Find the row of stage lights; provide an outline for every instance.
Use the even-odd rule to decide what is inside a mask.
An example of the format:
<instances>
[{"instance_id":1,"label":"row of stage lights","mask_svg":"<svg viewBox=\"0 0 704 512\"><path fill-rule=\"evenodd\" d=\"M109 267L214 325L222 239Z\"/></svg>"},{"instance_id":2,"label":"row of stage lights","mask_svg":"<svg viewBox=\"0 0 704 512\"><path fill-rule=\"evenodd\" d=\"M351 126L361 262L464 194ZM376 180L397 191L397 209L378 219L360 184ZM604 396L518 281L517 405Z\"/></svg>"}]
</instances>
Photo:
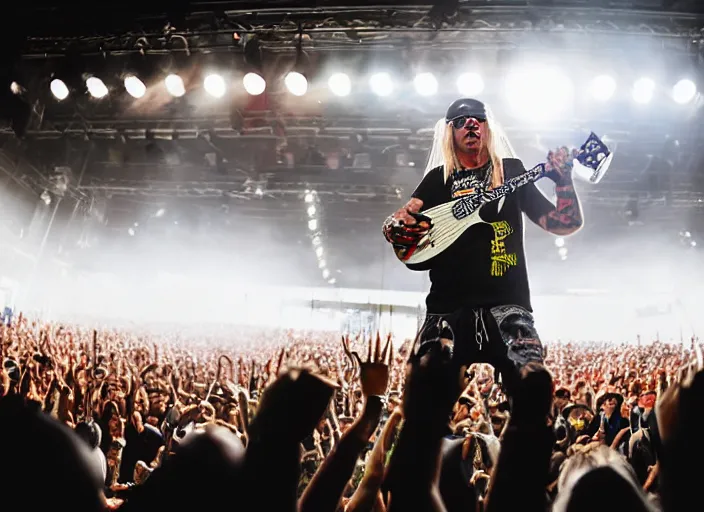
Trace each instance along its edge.
<instances>
[{"instance_id":1,"label":"row of stage lights","mask_svg":"<svg viewBox=\"0 0 704 512\"><path fill-rule=\"evenodd\" d=\"M574 87L569 78L552 70L534 70L533 72L519 73L512 77L508 77L507 89L520 92L528 90L530 84L538 83L542 95L548 98L559 98ZM618 85L615 79L608 75L599 75L591 81L589 89L593 98L603 102L610 100L616 93ZM459 76L456 83L458 93L464 96L474 96L483 92L485 87L484 79L477 73L468 72ZM653 98L657 89L655 80L643 76L634 82L631 89L632 98L637 104L648 104ZM385 97L391 96L398 86L390 73L382 72L371 75L368 85L371 91L378 96ZM692 101L698 93L696 84L691 79L683 78L672 87L671 95L674 101L680 104L686 104ZM419 96L429 97L435 95L439 89L438 79L431 73L418 73L413 80L414 89ZM329 89L335 96L342 97L348 96L352 92L353 84L351 79L346 73L335 73L330 76L327 83ZM203 81L203 87L207 93L216 98L222 98L228 90L228 84L224 77L215 73L207 75ZM293 70L285 76L284 82L289 92L295 96L304 96L308 91L308 79L302 74ZM253 96L261 95L267 89L267 81L260 75L251 71L242 78L242 86L247 93ZM123 81L124 89L135 98L141 98L147 93L147 85L135 75L127 75ZM176 74L170 74L162 81L166 89L174 98L186 95L186 86L182 78ZM89 76L84 83L90 95L98 99L106 97L109 93L108 88L102 80L95 76ZM51 93L59 100L65 100L70 94L68 86L58 78L54 78L50 84Z\"/></svg>"},{"instance_id":2,"label":"row of stage lights","mask_svg":"<svg viewBox=\"0 0 704 512\"><path fill-rule=\"evenodd\" d=\"M318 213L318 197L315 191L307 190L304 196L304 202L308 217L308 227L311 233L311 243L318 262L318 266L321 271L323 279L327 281L330 285L336 284L336 278L332 277L330 271L327 267L327 263L325 259L325 251L321 233L319 229Z\"/></svg>"}]
</instances>

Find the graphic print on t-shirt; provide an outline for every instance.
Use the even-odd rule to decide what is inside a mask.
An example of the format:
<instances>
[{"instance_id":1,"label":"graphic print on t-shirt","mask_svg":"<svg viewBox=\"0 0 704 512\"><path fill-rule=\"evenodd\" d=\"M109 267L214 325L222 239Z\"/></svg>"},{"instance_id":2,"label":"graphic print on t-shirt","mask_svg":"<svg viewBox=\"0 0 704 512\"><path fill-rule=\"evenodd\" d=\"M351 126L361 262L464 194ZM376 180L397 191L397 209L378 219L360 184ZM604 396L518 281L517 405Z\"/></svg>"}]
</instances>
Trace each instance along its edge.
<instances>
[{"instance_id":1,"label":"graphic print on t-shirt","mask_svg":"<svg viewBox=\"0 0 704 512\"><path fill-rule=\"evenodd\" d=\"M490 224L494 231L494 238L491 242L491 268L490 272L492 277L501 277L507 272L510 267L517 265L517 254L508 254L505 245L505 241L509 236L513 234L513 230L507 221L491 222Z\"/></svg>"}]
</instances>

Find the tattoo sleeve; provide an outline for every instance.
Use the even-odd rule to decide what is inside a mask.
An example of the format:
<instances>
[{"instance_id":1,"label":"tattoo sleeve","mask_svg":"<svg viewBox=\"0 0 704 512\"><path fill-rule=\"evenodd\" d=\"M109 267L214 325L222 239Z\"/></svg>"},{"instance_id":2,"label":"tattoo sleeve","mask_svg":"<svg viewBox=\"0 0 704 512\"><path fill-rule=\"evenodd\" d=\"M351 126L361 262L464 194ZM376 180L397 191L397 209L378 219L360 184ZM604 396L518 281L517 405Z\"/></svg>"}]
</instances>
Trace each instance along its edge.
<instances>
[{"instance_id":1,"label":"tattoo sleeve","mask_svg":"<svg viewBox=\"0 0 704 512\"><path fill-rule=\"evenodd\" d=\"M571 179L567 179L556 185L556 190L557 201L554 209L541 217L539 220L539 225L548 232L558 235L568 235L574 233L582 227L583 223L583 218L580 204L573 184Z\"/></svg>"}]
</instances>

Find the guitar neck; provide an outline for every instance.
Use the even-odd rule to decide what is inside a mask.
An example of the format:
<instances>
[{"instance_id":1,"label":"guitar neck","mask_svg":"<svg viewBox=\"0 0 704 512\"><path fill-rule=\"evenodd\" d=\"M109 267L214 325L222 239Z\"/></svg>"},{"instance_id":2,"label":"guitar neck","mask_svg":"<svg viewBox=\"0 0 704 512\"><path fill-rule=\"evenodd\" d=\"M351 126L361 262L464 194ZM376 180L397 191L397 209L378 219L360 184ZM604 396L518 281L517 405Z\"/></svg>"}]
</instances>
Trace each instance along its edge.
<instances>
[{"instance_id":1,"label":"guitar neck","mask_svg":"<svg viewBox=\"0 0 704 512\"><path fill-rule=\"evenodd\" d=\"M484 204L497 200L514 192L521 187L525 185L536 181L546 175L547 171L544 163L541 163L524 173L518 176L505 181L502 185L491 190L486 190L468 197L462 198L456 201L452 208L454 217L459 220L470 215Z\"/></svg>"}]
</instances>

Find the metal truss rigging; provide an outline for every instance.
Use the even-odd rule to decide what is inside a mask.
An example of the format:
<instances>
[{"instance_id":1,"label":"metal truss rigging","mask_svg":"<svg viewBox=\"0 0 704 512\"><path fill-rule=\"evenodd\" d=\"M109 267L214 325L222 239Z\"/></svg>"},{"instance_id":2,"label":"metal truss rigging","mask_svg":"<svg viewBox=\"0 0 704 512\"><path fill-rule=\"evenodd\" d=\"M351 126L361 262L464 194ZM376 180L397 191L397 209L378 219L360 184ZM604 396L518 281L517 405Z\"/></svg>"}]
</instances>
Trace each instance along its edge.
<instances>
[{"instance_id":1,"label":"metal truss rigging","mask_svg":"<svg viewBox=\"0 0 704 512\"><path fill-rule=\"evenodd\" d=\"M425 48L465 49L466 44L473 44L474 48L489 47L524 48L560 41L560 48L581 47L585 35L599 36L602 50L606 45L616 49L624 37L657 40L663 49L699 51L704 37L704 15L669 11L618 9L594 6L594 2L551 2L550 7L512 2L483 2L462 2L454 15L440 19L431 14L432 5L408 6L371 5L362 7L327 6L312 8L205 10L186 14L174 24L165 16L133 17L121 27L107 26L101 31L91 26L91 37L82 36L86 31L75 21L59 29L36 27L26 42L24 58L41 58L64 55L69 48L73 54L126 54L139 52L158 53L214 51L241 51L242 45L237 42L256 35L262 49L273 52L294 52L296 43L303 33L303 49L328 51L370 48L393 49L421 46Z\"/></svg>"}]
</instances>

